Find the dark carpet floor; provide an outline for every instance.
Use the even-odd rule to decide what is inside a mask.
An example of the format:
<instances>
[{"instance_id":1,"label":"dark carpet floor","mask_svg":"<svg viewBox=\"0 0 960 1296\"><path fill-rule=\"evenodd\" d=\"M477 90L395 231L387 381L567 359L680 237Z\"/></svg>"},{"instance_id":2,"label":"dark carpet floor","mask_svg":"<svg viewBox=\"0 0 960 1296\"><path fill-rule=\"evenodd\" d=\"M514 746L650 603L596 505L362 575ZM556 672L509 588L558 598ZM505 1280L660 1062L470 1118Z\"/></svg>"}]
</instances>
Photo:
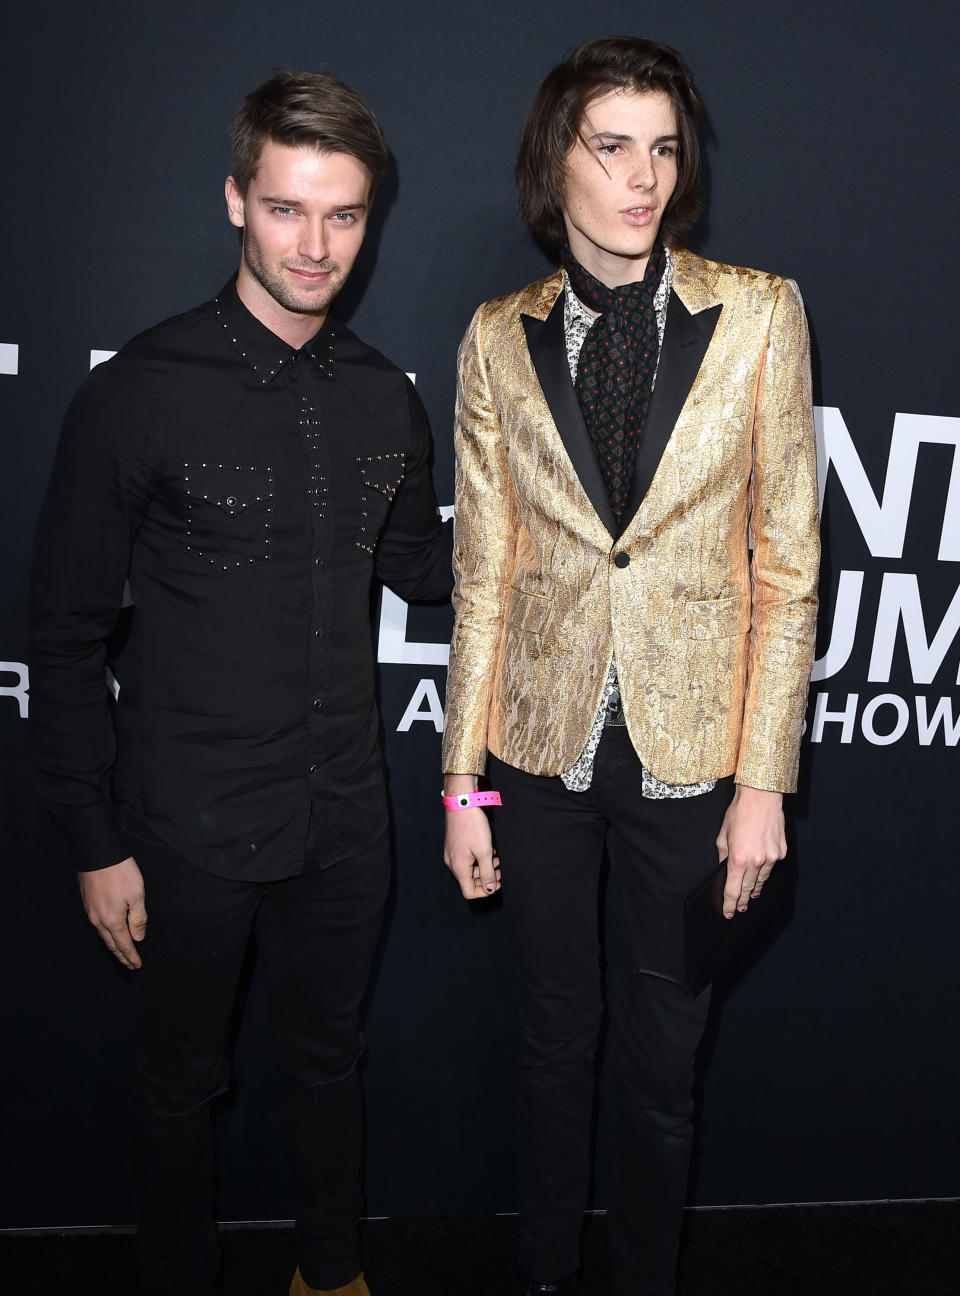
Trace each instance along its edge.
<instances>
[{"instance_id":1,"label":"dark carpet floor","mask_svg":"<svg viewBox=\"0 0 960 1296\"><path fill-rule=\"evenodd\" d=\"M683 1296L960 1296L960 1201L735 1209L687 1213ZM512 1261L516 1224L514 1217L397 1217L364 1225L366 1270L373 1296L512 1296L519 1288ZM5 1296L133 1296L135 1238L127 1231L90 1233L0 1234L0 1292ZM223 1229L223 1296L286 1296L293 1260L292 1229L279 1226L231 1226ZM586 1221L581 1296L603 1296L608 1290L603 1217Z\"/></svg>"}]
</instances>

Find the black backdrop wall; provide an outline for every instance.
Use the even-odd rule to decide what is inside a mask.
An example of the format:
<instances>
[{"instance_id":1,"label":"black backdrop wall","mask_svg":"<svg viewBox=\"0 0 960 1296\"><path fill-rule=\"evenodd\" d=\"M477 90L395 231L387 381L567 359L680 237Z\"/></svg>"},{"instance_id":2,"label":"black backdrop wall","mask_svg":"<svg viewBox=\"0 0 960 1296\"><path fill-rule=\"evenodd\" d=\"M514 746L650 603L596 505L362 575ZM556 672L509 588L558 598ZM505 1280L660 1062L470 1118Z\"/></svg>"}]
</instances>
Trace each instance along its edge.
<instances>
[{"instance_id":1,"label":"black backdrop wall","mask_svg":"<svg viewBox=\"0 0 960 1296\"><path fill-rule=\"evenodd\" d=\"M83 6L17 6L3 22L5 292L0 307L0 725L2 897L2 1145L8 1159L2 1226L125 1222L131 1215L121 1134L131 987L82 918L69 861L37 803L29 756L24 583L32 530L63 407L94 360L152 322L212 295L236 263L237 244L222 207L227 124L242 95L275 66L329 68L355 85L375 106L391 143L396 168L384 188L367 257L347 302L355 329L415 375L434 422L438 496L452 500L450 425L456 343L478 302L542 274L546 265L515 217L511 159L526 102L539 78L573 44L596 33L641 30L683 50L711 107L710 211L693 244L703 254L786 273L800 281L813 329L824 473L824 613L808 723L804 786L792 803L792 841L803 870L795 923L720 997L706 1074L697 1201L715 1203L957 1195L959 884L955 815L960 724L960 400L955 353L957 172L956 8L945 0L778 3L581 0L263 5L254 1L130 5L89 0ZM512 1209L509 979L500 913L465 909L440 863L438 752L448 612L410 609L387 597L378 615L383 712L396 824L396 896L370 1016L368 1205L371 1212ZM255 968L236 1054L236 1093L221 1117L222 1218L287 1217L290 1213L268 1025Z\"/></svg>"}]
</instances>

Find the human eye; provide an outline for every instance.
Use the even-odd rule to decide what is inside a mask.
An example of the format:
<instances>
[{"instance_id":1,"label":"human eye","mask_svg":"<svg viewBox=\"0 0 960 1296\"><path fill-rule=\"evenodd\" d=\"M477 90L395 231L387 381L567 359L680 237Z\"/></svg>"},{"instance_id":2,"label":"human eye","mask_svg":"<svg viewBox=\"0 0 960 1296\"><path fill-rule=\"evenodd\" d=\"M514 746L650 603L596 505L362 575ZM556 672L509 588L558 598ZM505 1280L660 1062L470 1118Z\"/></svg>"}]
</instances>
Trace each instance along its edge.
<instances>
[{"instance_id":1,"label":"human eye","mask_svg":"<svg viewBox=\"0 0 960 1296\"><path fill-rule=\"evenodd\" d=\"M274 204L271 209L274 214L281 217L287 217L295 214L295 209L288 206L278 204Z\"/></svg>"},{"instance_id":2,"label":"human eye","mask_svg":"<svg viewBox=\"0 0 960 1296\"><path fill-rule=\"evenodd\" d=\"M666 158L671 158L675 156L676 152L675 146L671 144L661 144L655 147L654 152L655 156Z\"/></svg>"},{"instance_id":3,"label":"human eye","mask_svg":"<svg viewBox=\"0 0 960 1296\"><path fill-rule=\"evenodd\" d=\"M614 142L600 143L597 149L598 153L603 156L611 157L623 152L622 146L618 143Z\"/></svg>"},{"instance_id":4,"label":"human eye","mask_svg":"<svg viewBox=\"0 0 960 1296\"><path fill-rule=\"evenodd\" d=\"M337 212L332 214L332 218L333 222L341 225L348 226L355 222L356 218L355 213L347 211Z\"/></svg>"}]
</instances>

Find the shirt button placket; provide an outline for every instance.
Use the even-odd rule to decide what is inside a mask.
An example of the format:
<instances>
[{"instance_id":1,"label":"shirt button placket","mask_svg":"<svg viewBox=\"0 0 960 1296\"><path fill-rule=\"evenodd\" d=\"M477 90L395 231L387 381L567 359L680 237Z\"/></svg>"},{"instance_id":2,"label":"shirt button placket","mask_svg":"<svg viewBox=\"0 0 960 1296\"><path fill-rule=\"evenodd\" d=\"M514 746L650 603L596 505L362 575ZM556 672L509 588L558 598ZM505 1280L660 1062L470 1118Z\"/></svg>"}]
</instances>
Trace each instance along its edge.
<instances>
[{"instance_id":1,"label":"shirt button placket","mask_svg":"<svg viewBox=\"0 0 960 1296\"><path fill-rule=\"evenodd\" d=\"M323 764L317 759L321 748L321 728L324 718L324 632L321 624L328 595L327 580L323 549L327 527L326 516L326 469L323 462L325 448L319 412L311 399L314 370L304 356L296 375L295 389L299 398L298 429L304 454L308 507L313 538L311 618L314 644L310 655L308 705L311 721L308 725L308 772L312 788Z\"/></svg>"}]
</instances>

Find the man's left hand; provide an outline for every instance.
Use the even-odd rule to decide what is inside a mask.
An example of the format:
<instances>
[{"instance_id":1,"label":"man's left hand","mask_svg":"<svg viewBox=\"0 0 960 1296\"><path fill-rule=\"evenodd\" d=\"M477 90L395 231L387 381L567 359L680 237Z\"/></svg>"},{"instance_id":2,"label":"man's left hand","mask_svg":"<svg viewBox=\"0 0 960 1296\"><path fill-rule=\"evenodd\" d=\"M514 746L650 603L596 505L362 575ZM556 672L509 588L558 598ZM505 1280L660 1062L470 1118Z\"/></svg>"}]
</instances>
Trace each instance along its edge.
<instances>
[{"instance_id":1,"label":"man's left hand","mask_svg":"<svg viewBox=\"0 0 960 1296\"><path fill-rule=\"evenodd\" d=\"M732 919L736 911L744 912L750 899L758 897L776 862L786 857L786 844L781 793L738 785L731 803L726 812L717 841L720 862L727 861L727 875L723 900L724 918Z\"/></svg>"}]
</instances>

